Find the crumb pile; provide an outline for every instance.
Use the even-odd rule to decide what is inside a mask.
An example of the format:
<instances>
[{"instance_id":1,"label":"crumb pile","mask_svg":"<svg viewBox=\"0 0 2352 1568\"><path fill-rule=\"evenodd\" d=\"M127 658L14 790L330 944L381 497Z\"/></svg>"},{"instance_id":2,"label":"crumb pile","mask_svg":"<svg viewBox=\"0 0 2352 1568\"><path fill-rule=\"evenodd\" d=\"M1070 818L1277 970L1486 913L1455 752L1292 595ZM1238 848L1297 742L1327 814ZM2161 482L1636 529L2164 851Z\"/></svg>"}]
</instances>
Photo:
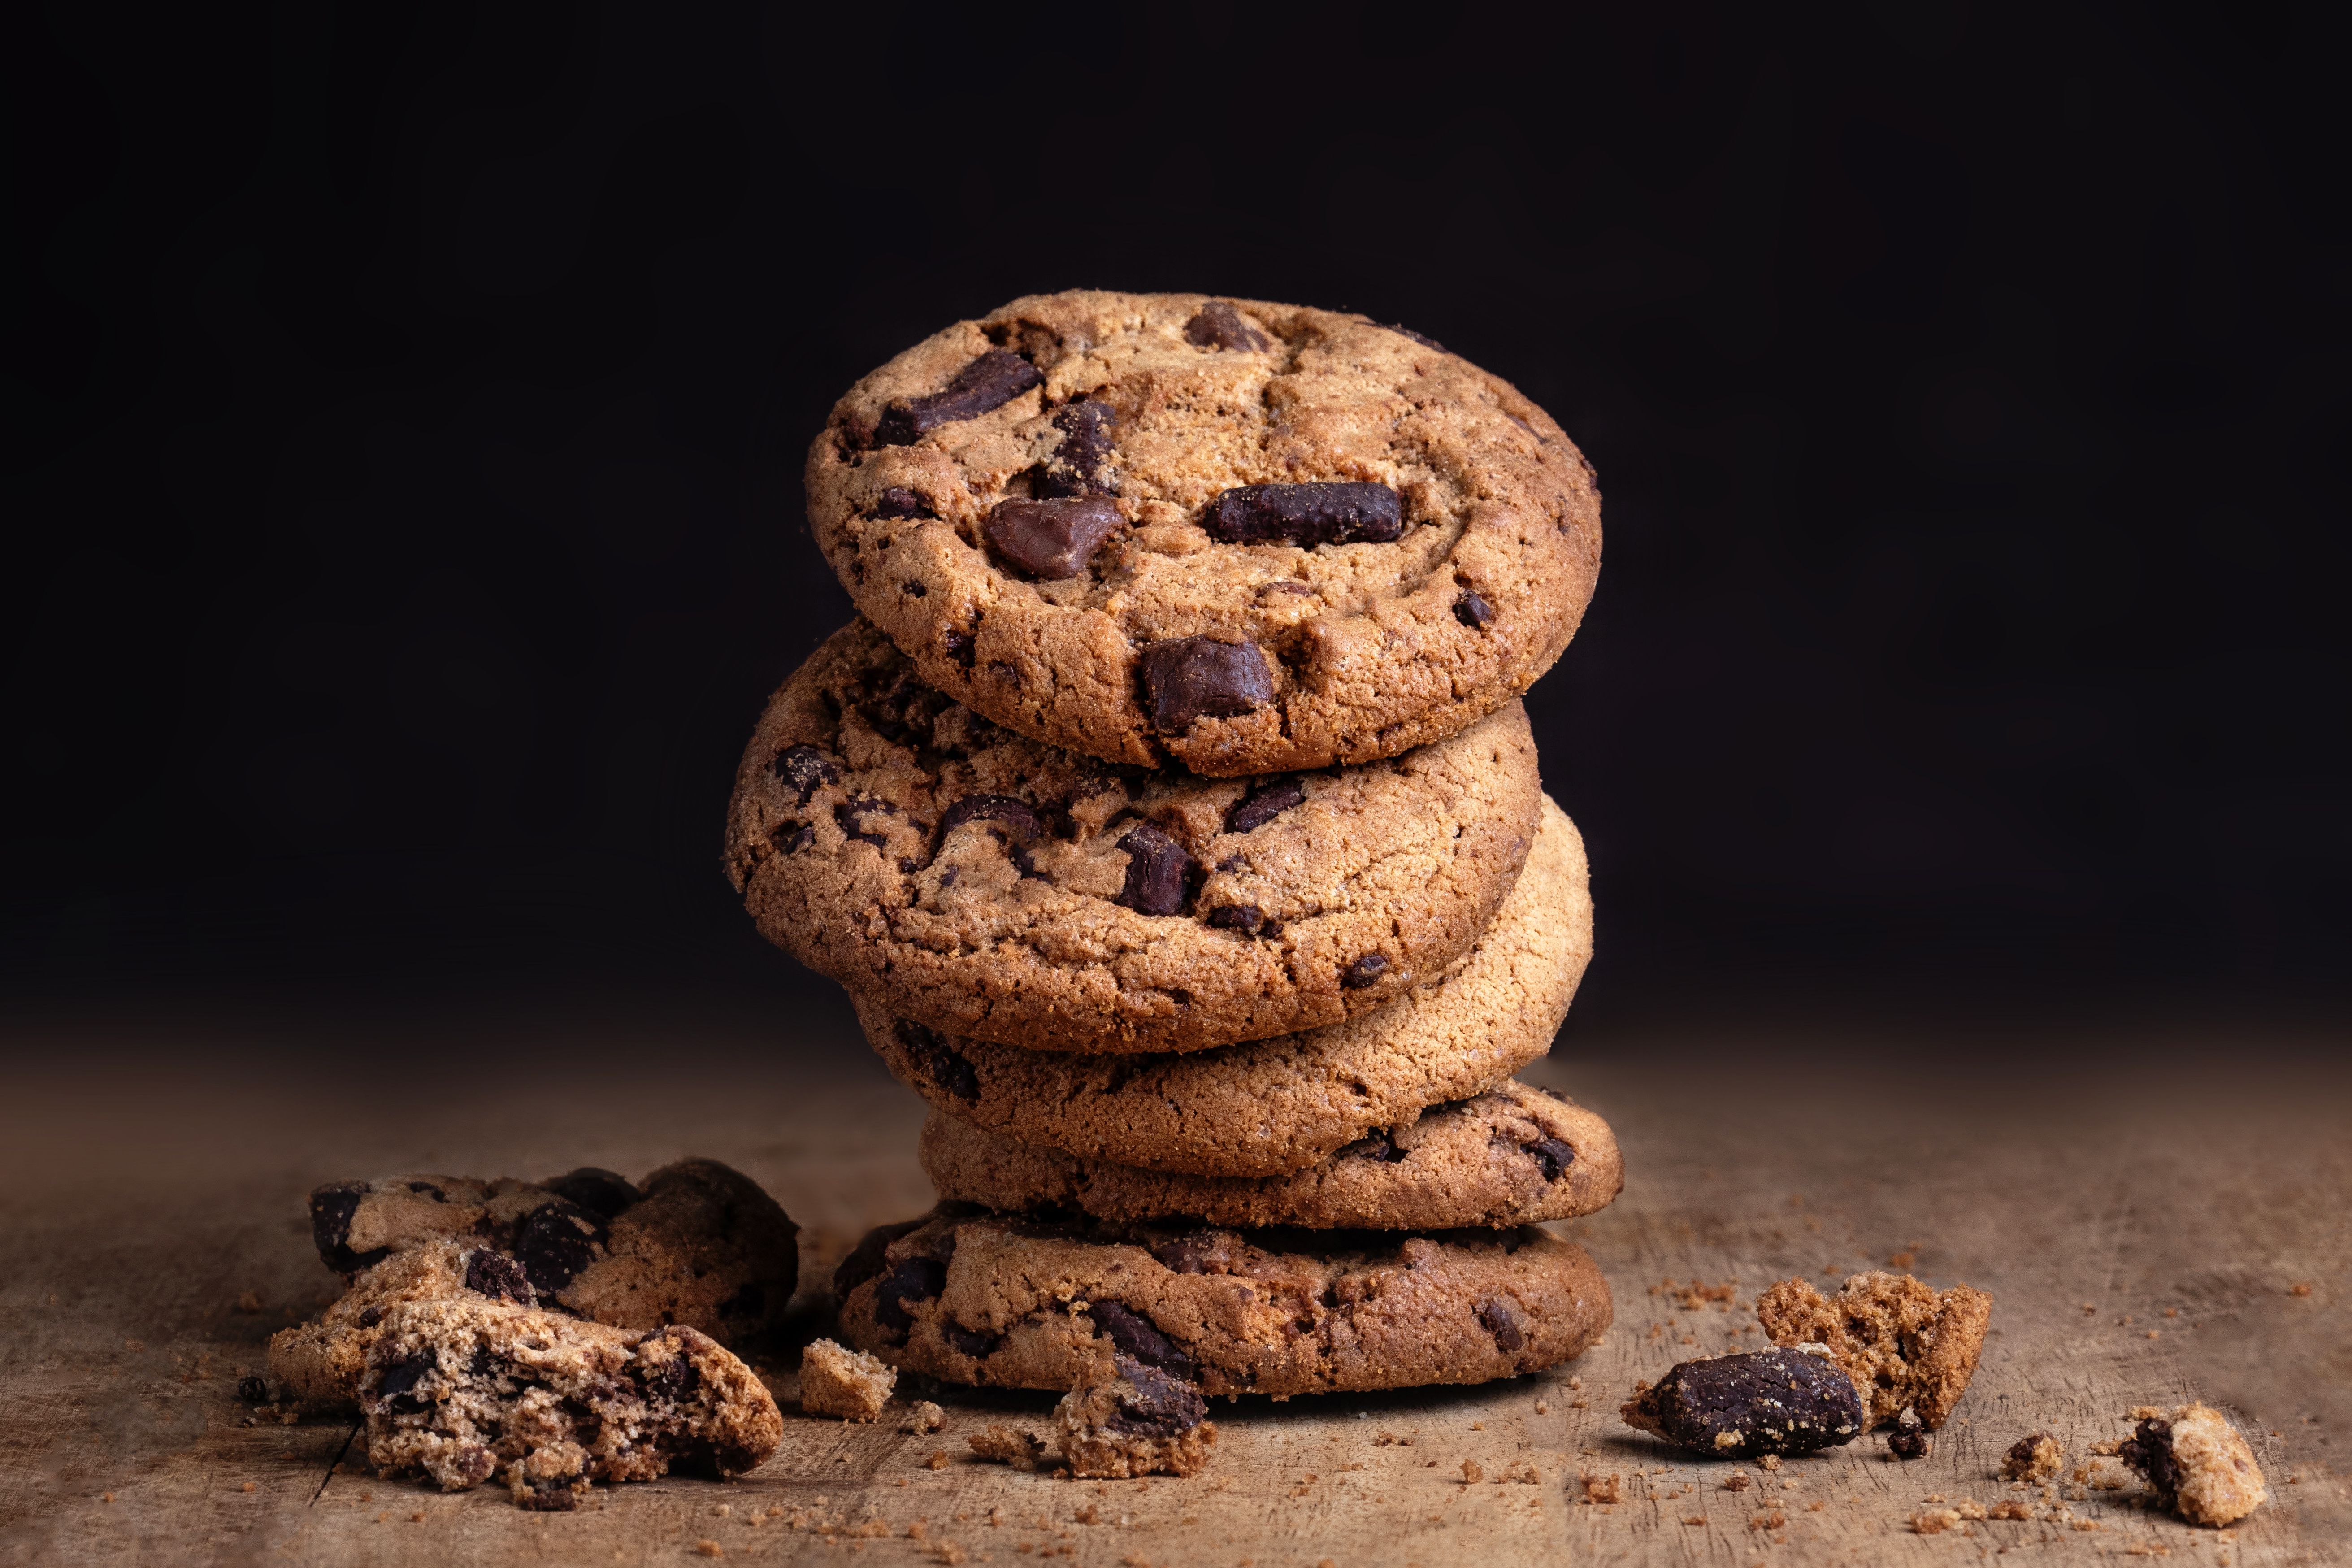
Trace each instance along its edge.
<instances>
[{"instance_id":1,"label":"crumb pile","mask_svg":"<svg viewBox=\"0 0 2352 1568\"><path fill-rule=\"evenodd\" d=\"M976 1451L1033 1468L1055 1448L1076 1475L1192 1474L1214 1441L1205 1399L1484 1382L1577 1356L1611 1321L1609 1291L1584 1251L1536 1226L1595 1212L1622 1188L1622 1159L1605 1121L1512 1075L1549 1049L1591 953L1591 914L1582 841L1541 784L1520 693L1560 655L1599 567L1599 501L1590 468L1551 419L1507 384L1417 334L1336 312L1211 297L1073 292L1022 300L913 347L848 391L813 447L806 473L811 531L861 612L785 682L757 723L730 805L725 865L763 934L847 987L877 1054L933 1108L919 1150L940 1205L866 1237L835 1275L840 1330L803 1368L803 1405L854 1417L878 1415L894 1368L954 1383L1063 1391L1055 1439L1006 1428L971 1438Z\"/></svg>"}]
</instances>

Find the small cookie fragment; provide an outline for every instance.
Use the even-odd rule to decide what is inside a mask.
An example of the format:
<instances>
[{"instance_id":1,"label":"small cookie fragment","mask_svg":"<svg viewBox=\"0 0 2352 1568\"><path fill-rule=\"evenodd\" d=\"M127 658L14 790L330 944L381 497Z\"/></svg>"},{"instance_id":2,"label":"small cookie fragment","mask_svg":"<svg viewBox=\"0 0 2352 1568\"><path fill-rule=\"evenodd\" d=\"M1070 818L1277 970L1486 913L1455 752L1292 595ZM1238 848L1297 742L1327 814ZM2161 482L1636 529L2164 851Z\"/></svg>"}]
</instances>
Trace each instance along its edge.
<instances>
[{"instance_id":1,"label":"small cookie fragment","mask_svg":"<svg viewBox=\"0 0 2352 1568\"><path fill-rule=\"evenodd\" d=\"M1189 1478L1204 1467L1216 1436L1215 1424L1206 1419L1206 1404L1197 1387L1126 1354L1114 1352L1109 1370L1074 1387L1057 1405L1055 1415L1061 1450L1075 1477L1124 1479L1164 1472Z\"/></svg>"},{"instance_id":2,"label":"small cookie fragment","mask_svg":"<svg viewBox=\"0 0 2352 1568\"><path fill-rule=\"evenodd\" d=\"M1626 1424L1696 1452L1724 1457L1771 1454L1802 1454L1849 1442L1864 1428L1863 1401L1852 1380L1820 1347L1738 1353L1679 1363L1654 1385L1637 1384L1634 1399L1620 1408Z\"/></svg>"},{"instance_id":3,"label":"small cookie fragment","mask_svg":"<svg viewBox=\"0 0 2352 1568\"><path fill-rule=\"evenodd\" d=\"M2268 1500L2267 1486L2248 1446L2220 1412L2198 1402L2178 1408L2168 1420L2149 1414L2140 1420L2134 1436L2121 1445L2117 1453L2125 1464L2145 1477L2165 1507L2190 1523L2221 1527L2242 1518Z\"/></svg>"},{"instance_id":4,"label":"small cookie fragment","mask_svg":"<svg viewBox=\"0 0 2352 1568\"><path fill-rule=\"evenodd\" d=\"M2003 1480L2038 1482L2054 1476L2063 1468L2063 1447L2047 1433L2033 1433L2019 1439L2003 1456L2000 1472Z\"/></svg>"},{"instance_id":5,"label":"small cookie fragment","mask_svg":"<svg viewBox=\"0 0 2352 1568\"><path fill-rule=\"evenodd\" d=\"M1940 1428L1966 1390L1981 1351L1993 1300L1990 1294L1961 1284L1939 1292L1909 1276L1871 1271L1852 1275L1835 1296L1825 1298L1807 1280L1793 1278L1769 1288L1757 1300L1758 1318L1776 1345L1822 1344L1868 1398L1868 1426L1885 1426L1907 1408L1929 1432Z\"/></svg>"},{"instance_id":6,"label":"small cookie fragment","mask_svg":"<svg viewBox=\"0 0 2352 1568\"><path fill-rule=\"evenodd\" d=\"M968 1436L967 1442L975 1456L983 1460L1008 1464L1016 1470L1030 1472L1039 1469L1052 1450L1050 1445L1035 1433L992 1424L984 1431Z\"/></svg>"},{"instance_id":7,"label":"small cookie fragment","mask_svg":"<svg viewBox=\"0 0 2352 1568\"><path fill-rule=\"evenodd\" d=\"M800 1371L802 1410L807 1414L868 1422L878 1417L887 1404L895 1384L896 1372L874 1356L849 1349L829 1339L816 1339L804 1351Z\"/></svg>"},{"instance_id":8,"label":"small cookie fragment","mask_svg":"<svg viewBox=\"0 0 2352 1568\"><path fill-rule=\"evenodd\" d=\"M946 1417L943 1409L934 1402L926 1400L913 1402L900 1430L916 1435L925 1435L940 1429L945 1426Z\"/></svg>"},{"instance_id":9,"label":"small cookie fragment","mask_svg":"<svg viewBox=\"0 0 2352 1568\"><path fill-rule=\"evenodd\" d=\"M1926 1458L1931 1451L1932 1440L1927 1429L1914 1419L1900 1422L1887 1433L1886 1443L1890 1455L1895 1459L1907 1462Z\"/></svg>"}]
</instances>

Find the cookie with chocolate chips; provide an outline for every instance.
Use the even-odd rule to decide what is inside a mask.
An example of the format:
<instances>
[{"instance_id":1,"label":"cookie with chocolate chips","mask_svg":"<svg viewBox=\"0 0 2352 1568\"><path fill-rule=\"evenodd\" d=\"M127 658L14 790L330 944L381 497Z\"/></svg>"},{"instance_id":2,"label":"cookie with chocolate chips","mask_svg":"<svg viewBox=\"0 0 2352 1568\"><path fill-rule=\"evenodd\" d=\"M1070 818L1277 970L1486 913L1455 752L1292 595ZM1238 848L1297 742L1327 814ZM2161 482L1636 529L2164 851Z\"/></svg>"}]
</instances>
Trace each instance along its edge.
<instances>
[{"instance_id":1,"label":"cookie with chocolate chips","mask_svg":"<svg viewBox=\"0 0 2352 1568\"><path fill-rule=\"evenodd\" d=\"M843 1339L899 1368L961 1384L1066 1391L1116 1374L1122 1356L1212 1396L1254 1393L1273 1395L1475 1383L1540 1370L1580 1353L1612 1321L1608 1285L1585 1251L1537 1227L1412 1234L1050 1222L943 1205L928 1217L872 1232L841 1265L835 1281Z\"/></svg>"},{"instance_id":2,"label":"cookie with chocolate chips","mask_svg":"<svg viewBox=\"0 0 2352 1568\"><path fill-rule=\"evenodd\" d=\"M1108 764L1004 730L926 685L905 656L864 620L837 632L784 684L761 716L739 773L727 836L727 869L764 935L913 1027L1046 1050L1094 1053L1186 1052L1334 1025L1393 1002L1445 973L1470 949L1516 881L1536 832L1542 795L1525 710L1514 700L1454 735L1402 755L1349 768L1238 781Z\"/></svg>"},{"instance_id":3,"label":"cookie with chocolate chips","mask_svg":"<svg viewBox=\"0 0 2352 1568\"><path fill-rule=\"evenodd\" d=\"M1600 567L1600 500L1591 467L1549 416L1507 384L1418 334L1349 314L1258 301L1079 290L1027 298L939 332L864 378L842 398L810 452L805 479L812 531L860 609L913 659L925 682L1018 732L1108 761L1233 777L1389 757L1454 733L1518 695L1555 661L1578 626Z\"/></svg>"},{"instance_id":4,"label":"cookie with chocolate chips","mask_svg":"<svg viewBox=\"0 0 2352 1568\"><path fill-rule=\"evenodd\" d=\"M1373 1132L1305 1170L1276 1177L1245 1178L1154 1172L1025 1144L933 1111L923 1129L919 1152L925 1171L940 1197L1006 1211L1068 1211L1115 1221L1160 1221L1184 1215L1214 1225L1406 1230L1513 1226L1579 1216L1602 1208L1622 1189L1622 1164L1612 1133L1601 1117L1561 1098L1512 1080L1484 1095L1428 1110L1408 1125Z\"/></svg>"},{"instance_id":5,"label":"cookie with chocolate chips","mask_svg":"<svg viewBox=\"0 0 2352 1568\"><path fill-rule=\"evenodd\" d=\"M1312 1167L1351 1142L1409 1126L1427 1106L1472 1098L1548 1051L1592 952L1592 919L1582 847L1572 824L1549 799L1521 876L1468 954L1436 983L1415 988L1388 1007L1321 1029L1192 1053L1099 1057L1038 1051L936 1031L895 1013L886 1002L853 998L870 1043L895 1075L948 1116L1043 1149L1153 1170L1223 1177L1271 1177Z\"/></svg>"}]
</instances>

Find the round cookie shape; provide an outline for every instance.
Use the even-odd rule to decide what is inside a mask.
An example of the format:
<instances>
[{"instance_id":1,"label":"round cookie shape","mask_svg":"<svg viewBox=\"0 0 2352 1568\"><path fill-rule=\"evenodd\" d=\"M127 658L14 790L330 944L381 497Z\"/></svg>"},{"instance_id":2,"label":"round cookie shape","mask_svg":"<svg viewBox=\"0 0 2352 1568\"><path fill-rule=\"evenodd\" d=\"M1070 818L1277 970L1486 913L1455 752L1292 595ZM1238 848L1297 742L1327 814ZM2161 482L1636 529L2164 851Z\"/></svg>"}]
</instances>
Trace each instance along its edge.
<instances>
[{"instance_id":1,"label":"round cookie shape","mask_svg":"<svg viewBox=\"0 0 2352 1568\"><path fill-rule=\"evenodd\" d=\"M898 1367L960 1384L1063 1390L1111 1374L1122 1355L1213 1395L1304 1394L1475 1383L1540 1370L1581 1352L1611 1322L1612 1300L1601 1272L1581 1248L1534 1227L1407 1235L1041 1222L944 1204L923 1220L875 1232L843 1263L835 1279L843 1339Z\"/></svg>"},{"instance_id":2,"label":"round cookie shape","mask_svg":"<svg viewBox=\"0 0 2352 1568\"><path fill-rule=\"evenodd\" d=\"M1248 1178L1154 1172L1022 1143L932 1111L920 1136L921 1163L941 1198L1003 1211L1076 1212L1098 1220L1147 1223L1183 1218L1224 1226L1288 1226L1319 1229L1421 1230L1508 1226L1575 1217L1603 1208L1622 1188L1622 1163L1613 1135L1602 1118L1566 1100L1514 1080L1470 1100L1432 1108L1409 1125L1359 1140L1318 1164L1281 1177Z\"/></svg>"},{"instance_id":3,"label":"round cookie shape","mask_svg":"<svg viewBox=\"0 0 2352 1568\"><path fill-rule=\"evenodd\" d=\"M1515 700L1445 741L1357 767L1244 781L1210 780L1176 771L1120 768L1016 735L924 686L905 657L863 620L830 637L769 702L740 768L728 833L727 868L762 932L798 958L921 1028L1057 1052L1186 1052L1335 1024L1380 1007L1443 973L1471 947L1517 878L1540 816L1540 776L1524 710Z\"/></svg>"},{"instance_id":4,"label":"round cookie shape","mask_svg":"<svg viewBox=\"0 0 2352 1568\"><path fill-rule=\"evenodd\" d=\"M810 528L852 597L941 691L1013 730L1106 760L1230 777L1387 757L1452 733L1525 690L1561 654L1591 598L1601 557L1600 499L1591 467L1549 416L1507 383L1414 333L1345 313L1249 300L1079 290L1023 299L935 334L861 380L837 404L805 467Z\"/></svg>"},{"instance_id":5,"label":"round cookie shape","mask_svg":"<svg viewBox=\"0 0 2352 1568\"><path fill-rule=\"evenodd\" d=\"M1196 1053L1094 1058L1031 1050L935 1031L852 993L867 1040L895 1075L945 1115L1034 1146L1152 1170L1233 1177L1272 1177L1310 1167L1371 1131L1409 1126L1425 1107L1479 1095L1548 1052L1592 952L1592 913L1582 844L1570 820L1549 799L1522 874L1470 952L1440 980L1409 992L1388 1008L1324 1028Z\"/></svg>"}]
</instances>

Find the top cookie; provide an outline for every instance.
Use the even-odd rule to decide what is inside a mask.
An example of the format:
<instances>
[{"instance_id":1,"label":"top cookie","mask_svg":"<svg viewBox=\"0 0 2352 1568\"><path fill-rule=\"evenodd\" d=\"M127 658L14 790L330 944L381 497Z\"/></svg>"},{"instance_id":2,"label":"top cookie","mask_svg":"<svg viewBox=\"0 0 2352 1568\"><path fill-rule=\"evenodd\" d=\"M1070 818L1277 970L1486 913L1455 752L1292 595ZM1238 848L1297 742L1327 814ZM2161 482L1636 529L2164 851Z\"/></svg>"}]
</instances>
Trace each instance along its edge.
<instances>
[{"instance_id":1,"label":"top cookie","mask_svg":"<svg viewBox=\"0 0 2352 1568\"><path fill-rule=\"evenodd\" d=\"M1507 384L1415 334L1343 313L1255 301L1078 290L1026 298L936 334L861 380L838 404L812 449L805 478L812 531L860 609L913 659L924 681L1018 732L1103 759L1227 776L1382 758L1451 734L1521 692L1556 660L1577 627L1600 567L1600 502L1590 466L1549 416Z\"/></svg>"}]
</instances>

